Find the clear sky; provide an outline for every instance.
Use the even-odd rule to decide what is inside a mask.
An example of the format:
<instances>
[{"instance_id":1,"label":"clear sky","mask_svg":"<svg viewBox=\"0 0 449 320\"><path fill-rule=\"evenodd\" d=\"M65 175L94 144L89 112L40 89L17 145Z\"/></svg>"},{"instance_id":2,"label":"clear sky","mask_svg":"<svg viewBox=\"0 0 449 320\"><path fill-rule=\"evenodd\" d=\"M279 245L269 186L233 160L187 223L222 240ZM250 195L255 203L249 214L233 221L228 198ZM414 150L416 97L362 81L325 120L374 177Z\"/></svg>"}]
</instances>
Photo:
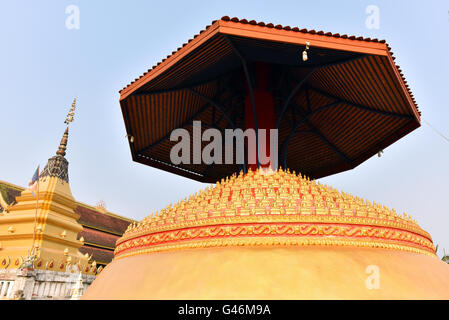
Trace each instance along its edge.
<instances>
[{"instance_id":1,"label":"clear sky","mask_svg":"<svg viewBox=\"0 0 449 320\"><path fill-rule=\"evenodd\" d=\"M170 53L212 21L226 15L336 33L386 39L392 48L414 94L424 119L449 137L449 100L448 96L449 54L449 1L261 1L193 1L93 1L16 0L2 2L0 9L0 131L0 179L25 186L39 163L42 167L55 152L64 129L64 120L74 96L78 96L78 106L70 134L67 156L72 193L77 200L94 205L104 199L107 210L139 220L154 211L204 188L204 184L132 162L119 103L119 90ZM432 236L435 243L449 252L449 143L439 136L424 122L421 127L386 149L381 159L375 156L351 171L324 178L322 182L413 216ZM66 6L77 5L80 11L80 29L66 29ZM368 29L365 24L368 15L365 11L368 5L377 5L380 10L380 29Z\"/></svg>"}]
</instances>

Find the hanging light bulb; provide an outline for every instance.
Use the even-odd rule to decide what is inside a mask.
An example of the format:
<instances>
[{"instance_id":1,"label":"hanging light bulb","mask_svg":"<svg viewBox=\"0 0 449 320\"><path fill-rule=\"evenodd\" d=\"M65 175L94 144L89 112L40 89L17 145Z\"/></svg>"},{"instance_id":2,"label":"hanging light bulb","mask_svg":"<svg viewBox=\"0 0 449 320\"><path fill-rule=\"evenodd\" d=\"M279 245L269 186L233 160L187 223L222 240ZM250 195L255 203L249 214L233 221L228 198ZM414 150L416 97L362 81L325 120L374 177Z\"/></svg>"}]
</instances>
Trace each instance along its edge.
<instances>
[{"instance_id":1,"label":"hanging light bulb","mask_svg":"<svg viewBox=\"0 0 449 320\"><path fill-rule=\"evenodd\" d=\"M304 62L308 60L308 56L307 51L309 50L310 42L307 41L306 43L306 47L302 53L302 59Z\"/></svg>"},{"instance_id":2,"label":"hanging light bulb","mask_svg":"<svg viewBox=\"0 0 449 320\"><path fill-rule=\"evenodd\" d=\"M132 135L128 134L124 137L127 137L132 144L134 141L134 137Z\"/></svg>"},{"instance_id":3,"label":"hanging light bulb","mask_svg":"<svg viewBox=\"0 0 449 320\"><path fill-rule=\"evenodd\" d=\"M307 53L305 49L302 53L302 57L303 61L307 61L308 59Z\"/></svg>"}]
</instances>

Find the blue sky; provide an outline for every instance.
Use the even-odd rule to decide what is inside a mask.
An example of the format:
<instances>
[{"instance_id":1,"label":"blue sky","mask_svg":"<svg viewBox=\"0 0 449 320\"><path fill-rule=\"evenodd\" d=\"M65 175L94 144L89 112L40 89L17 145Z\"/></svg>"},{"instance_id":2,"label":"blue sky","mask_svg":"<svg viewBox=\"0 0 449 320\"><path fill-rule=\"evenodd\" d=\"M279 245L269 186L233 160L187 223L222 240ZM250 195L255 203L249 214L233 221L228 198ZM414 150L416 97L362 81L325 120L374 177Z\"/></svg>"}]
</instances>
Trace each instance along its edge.
<instances>
[{"instance_id":1,"label":"blue sky","mask_svg":"<svg viewBox=\"0 0 449 320\"><path fill-rule=\"evenodd\" d=\"M109 210L125 216L140 219L154 211L204 188L204 184L132 162L120 109L118 91L214 20L225 15L337 33L386 39L392 48L414 94L424 119L449 137L448 75L449 71L449 1L253 1L49 1L15 1L2 2L0 13L0 116L2 137L0 145L0 179L25 186L39 163L43 167L56 150L64 128L64 120L74 96L79 97L75 120L71 127L67 157L70 163L69 172L72 191L76 199L91 204L104 200ZM326 178L322 182L412 215L440 246L449 252L449 170L448 166L449 144L424 123L421 127L386 149L381 159L375 156L353 170ZM66 7L73 4L80 8L80 30L66 29ZM365 28L367 5L377 5L380 10L380 26L378 30Z\"/></svg>"}]
</instances>

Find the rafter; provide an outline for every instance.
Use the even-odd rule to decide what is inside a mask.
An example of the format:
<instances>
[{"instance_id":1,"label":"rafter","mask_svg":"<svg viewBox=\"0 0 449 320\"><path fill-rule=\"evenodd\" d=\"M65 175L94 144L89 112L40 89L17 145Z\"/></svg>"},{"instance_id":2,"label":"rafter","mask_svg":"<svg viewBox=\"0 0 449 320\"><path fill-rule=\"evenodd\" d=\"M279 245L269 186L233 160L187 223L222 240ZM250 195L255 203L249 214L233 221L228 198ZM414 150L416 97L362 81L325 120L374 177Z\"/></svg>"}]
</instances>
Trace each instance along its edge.
<instances>
[{"instance_id":1,"label":"rafter","mask_svg":"<svg viewBox=\"0 0 449 320\"><path fill-rule=\"evenodd\" d=\"M299 81L298 82L290 92L289 96L287 98L284 103L278 118L276 122L276 129L278 129L282 118L290 103L292 98L293 98L301 87L305 84L308 79L317 69L318 68L312 68L305 76L304 78Z\"/></svg>"},{"instance_id":2,"label":"rafter","mask_svg":"<svg viewBox=\"0 0 449 320\"><path fill-rule=\"evenodd\" d=\"M310 128L313 132L315 132L317 136L319 136L321 140L325 143L346 162L350 164L352 164L352 160L347 156L336 146L326 138L324 134L318 129L306 118L304 117L306 116L301 109L297 104L295 104L298 109L297 109L299 114L305 118L305 122ZM341 101L335 101L335 103L341 103Z\"/></svg>"},{"instance_id":3,"label":"rafter","mask_svg":"<svg viewBox=\"0 0 449 320\"><path fill-rule=\"evenodd\" d=\"M340 101L335 101L333 102L318 108L315 110L307 114L295 124L294 128L292 129L287 137L283 142L281 147L281 151L283 156L284 167L288 167L286 165L286 156L288 148L289 143L292 137L297 133L297 129L298 129L300 125L304 124L309 118L318 113L324 110L334 106L340 103Z\"/></svg>"},{"instance_id":4,"label":"rafter","mask_svg":"<svg viewBox=\"0 0 449 320\"><path fill-rule=\"evenodd\" d=\"M359 109L365 110L370 112L398 118L407 119L414 119L414 117L410 115L394 113L382 110L376 109L359 104L354 103L323 91L323 90L317 88L312 86L308 87L313 91L314 91L328 98L333 99L337 99L341 101L343 103Z\"/></svg>"},{"instance_id":5,"label":"rafter","mask_svg":"<svg viewBox=\"0 0 449 320\"><path fill-rule=\"evenodd\" d=\"M235 125L231 118L227 115L223 107L216 101L208 97L193 89L190 88L187 90L201 98L210 104L221 112L231 125L234 129L235 127Z\"/></svg>"}]
</instances>

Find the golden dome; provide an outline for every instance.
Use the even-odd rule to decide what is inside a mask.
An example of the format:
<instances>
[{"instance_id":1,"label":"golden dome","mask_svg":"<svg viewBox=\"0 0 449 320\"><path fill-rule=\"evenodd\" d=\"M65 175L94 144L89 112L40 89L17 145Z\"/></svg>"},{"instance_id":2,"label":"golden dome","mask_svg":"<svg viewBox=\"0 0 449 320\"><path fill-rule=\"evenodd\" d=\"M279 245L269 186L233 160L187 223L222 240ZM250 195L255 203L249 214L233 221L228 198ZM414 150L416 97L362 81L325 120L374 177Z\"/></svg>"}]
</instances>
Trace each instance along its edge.
<instances>
[{"instance_id":1,"label":"golden dome","mask_svg":"<svg viewBox=\"0 0 449 320\"><path fill-rule=\"evenodd\" d=\"M233 176L180 202L144 219L140 223L130 226L121 239L118 240L115 255L119 259L129 255L186 248L211 247L235 245L320 245L374 247L397 249L434 255L435 250L430 235L419 227L417 223L405 214L401 216L388 208L336 190L296 174L282 170L271 172L260 170Z\"/></svg>"},{"instance_id":2,"label":"golden dome","mask_svg":"<svg viewBox=\"0 0 449 320\"><path fill-rule=\"evenodd\" d=\"M282 169L275 172L260 170L232 176L182 201L144 219L140 223L131 225L117 244L114 261L105 268L87 292L85 298L133 299L137 298L174 299L217 299L226 298L249 299L316 298L370 298L449 297L449 267L437 259L431 237L407 214L400 215L384 206L355 197ZM365 270L371 264L383 270L383 291L368 290L364 285L351 288L347 285L358 279L364 284ZM445 280L429 279L424 270L437 270ZM417 278L416 282L406 283L407 276ZM446 282L444 287L438 281ZM300 282L302 286L293 285ZM339 286L335 282L342 281Z\"/></svg>"}]
</instances>

